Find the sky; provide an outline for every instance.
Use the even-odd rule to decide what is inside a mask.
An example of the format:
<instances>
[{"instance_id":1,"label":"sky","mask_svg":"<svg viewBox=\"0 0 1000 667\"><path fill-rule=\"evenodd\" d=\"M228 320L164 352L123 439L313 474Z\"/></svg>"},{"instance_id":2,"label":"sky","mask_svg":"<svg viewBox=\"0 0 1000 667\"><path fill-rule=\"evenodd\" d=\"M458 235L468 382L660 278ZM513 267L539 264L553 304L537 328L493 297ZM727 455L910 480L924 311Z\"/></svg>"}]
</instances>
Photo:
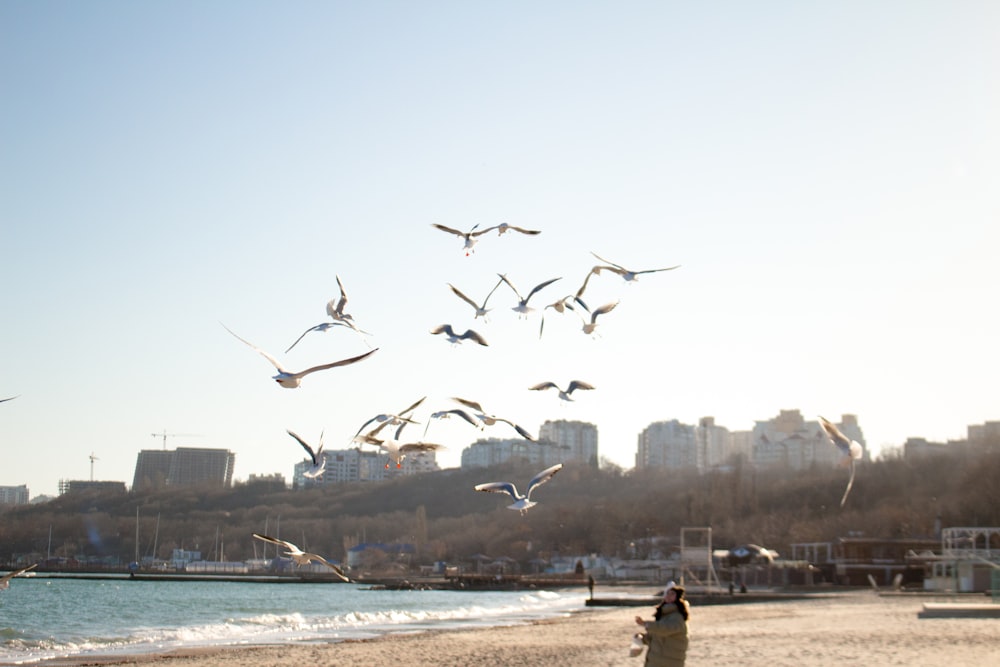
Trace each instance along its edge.
<instances>
[{"instance_id":1,"label":"sky","mask_svg":"<svg viewBox=\"0 0 1000 667\"><path fill-rule=\"evenodd\" d=\"M466 397L532 431L551 418L596 423L601 457L633 468L638 434L652 422L675 419L693 425L704 415L735 432L794 408L807 419L855 414L875 457L916 436L939 441L964 438L967 425L1000 419L995 380L1000 376L1000 267L1000 5L989 0L797 2L145 2L13 0L0 4L0 280L3 284L0 364L0 411L0 485L27 485L32 496L56 493L60 479L94 479L131 482L140 449L211 446L236 452L236 476L291 472L304 453L285 431L344 449L362 422L428 397L414 415L420 437L430 411L458 407L449 397ZM295 390L278 387L268 361L225 332L229 328L297 370L364 353L365 340L344 328L308 334L288 355L283 352L305 329L323 322L339 276L348 292L348 309L379 351L358 364L312 373ZM590 279L584 298L590 307L619 301L588 337L578 315L541 308L576 291L598 260L590 253L632 270L680 267L627 282L607 271ZM448 446L437 457L443 467L459 466L461 450L479 438L516 435L500 425L480 432L457 420L433 420L425 439ZM514 292L504 285L491 296L488 323L448 290L448 282L478 301L494 286L503 272L523 295L549 278L561 278L528 301L539 310L519 319ZM461 239L431 227L482 228L504 223L541 231L537 236L485 234L467 257ZM595 385L570 404L528 386L576 379ZM481 332L490 345L452 345L429 330L444 323Z\"/></svg>"}]
</instances>

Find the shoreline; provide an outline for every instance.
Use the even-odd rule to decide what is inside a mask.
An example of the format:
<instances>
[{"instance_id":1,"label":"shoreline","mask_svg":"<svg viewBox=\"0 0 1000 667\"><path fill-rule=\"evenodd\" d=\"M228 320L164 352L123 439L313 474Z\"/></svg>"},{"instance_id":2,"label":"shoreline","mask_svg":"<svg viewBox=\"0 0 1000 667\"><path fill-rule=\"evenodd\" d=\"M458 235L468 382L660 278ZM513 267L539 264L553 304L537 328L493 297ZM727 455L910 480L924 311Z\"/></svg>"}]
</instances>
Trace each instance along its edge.
<instances>
[{"instance_id":1,"label":"shoreline","mask_svg":"<svg viewBox=\"0 0 1000 667\"><path fill-rule=\"evenodd\" d=\"M827 667L835 661L879 667L904 664L914 666L937 664L944 660L957 664L1000 664L1000 618L919 618L927 598L888 597L855 591L811 599L761 602L754 604L692 606L691 637L687 664L742 667L767 663L771 667ZM392 632L374 638L315 643L198 647L138 655L83 656L39 662L44 667L68 667L163 664L167 667L203 667L216 666L264 667L282 663L324 666L364 664L374 667L397 666L402 658L414 664L456 667L482 662L529 667L553 665L590 665L612 667L642 664L628 655L628 643L635 630L634 616L651 617L652 607L586 607L561 616L512 625Z\"/></svg>"}]
</instances>

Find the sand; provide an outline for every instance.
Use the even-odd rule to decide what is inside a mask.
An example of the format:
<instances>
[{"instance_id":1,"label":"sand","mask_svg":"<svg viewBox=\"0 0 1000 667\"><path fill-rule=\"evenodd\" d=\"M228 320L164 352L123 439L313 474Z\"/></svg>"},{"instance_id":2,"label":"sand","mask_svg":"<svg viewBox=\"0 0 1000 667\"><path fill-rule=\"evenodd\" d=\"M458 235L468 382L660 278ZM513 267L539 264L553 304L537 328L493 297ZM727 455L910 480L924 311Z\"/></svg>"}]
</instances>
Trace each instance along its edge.
<instances>
[{"instance_id":1,"label":"sand","mask_svg":"<svg viewBox=\"0 0 1000 667\"><path fill-rule=\"evenodd\" d=\"M870 592L842 593L817 599L692 607L691 640L687 661L688 666L828 667L833 664L875 666L1000 665L1000 618L917 618L928 598L921 596L880 596ZM326 644L207 649L104 660L93 659L50 662L45 665L131 665L179 667L303 665L320 666L364 665L374 667L434 665L461 667L478 664L526 667L554 665L639 667L644 658L630 658L628 648L636 613L649 618L652 607L599 607L528 625L391 635L377 639Z\"/></svg>"}]
</instances>

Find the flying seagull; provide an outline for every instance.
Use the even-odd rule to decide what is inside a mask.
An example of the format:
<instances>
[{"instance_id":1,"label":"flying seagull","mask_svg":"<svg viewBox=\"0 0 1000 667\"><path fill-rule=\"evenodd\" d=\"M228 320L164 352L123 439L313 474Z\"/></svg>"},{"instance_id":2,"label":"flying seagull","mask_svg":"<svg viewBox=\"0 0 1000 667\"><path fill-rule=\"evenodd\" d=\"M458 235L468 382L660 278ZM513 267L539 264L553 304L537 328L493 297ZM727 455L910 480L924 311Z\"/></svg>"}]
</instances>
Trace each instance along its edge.
<instances>
[{"instance_id":1,"label":"flying seagull","mask_svg":"<svg viewBox=\"0 0 1000 667\"><path fill-rule=\"evenodd\" d=\"M501 279L489 293L480 305L464 294L457 288L451 284L447 283L452 292L475 309L475 313L474 320L482 316L486 321L489 310L486 306L489 299L503 281Z\"/></svg>"},{"instance_id":2,"label":"flying seagull","mask_svg":"<svg viewBox=\"0 0 1000 667\"><path fill-rule=\"evenodd\" d=\"M515 502L507 507L508 509L517 510L523 515L529 509L537 504L530 500L531 492L538 486L546 482L562 469L563 464L559 463L544 470L531 479L524 495L519 494L514 484L507 482L492 482L477 485L473 488L477 491L508 494Z\"/></svg>"},{"instance_id":3,"label":"flying seagull","mask_svg":"<svg viewBox=\"0 0 1000 667\"><path fill-rule=\"evenodd\" d=\"M680 265L665 268L637 271L628 270L621 266L600 257L591 251L592 255L602 262L605 262L605 265L594 266L591 271L594 274L600 274L601 270L605 270L610 271L619 275L628 282L632 282L636 281L639 275L649 273L672 270L680 267Z\"/></svg>"},{"instance_id":4,"label":"flying seagull","mask_svg":"<svg viewBox=\"0 0 1000 667\"><path fill-rule=\"evenodd\" d=\"M852 487L855 475L855 461L861 459L863 454L863 448L859 443L849 438L842 433L836 425L820 416L820 423L823 429L834 445L836 445L845 456L850 469L849 479L841 501L840 506L843 507L850 491Z\"/></svg>"},{"instance_id":5,"label":"flying seagull","mask_svg":"<svg viewBox=\"0 0 1000 667\"><path fill-rule=\"evenodd\" d=\"M316 366L297 372L291 372L287 370L271 355L242 338L230 330L223 324L224 328L236 338L260 354L276 368L279 373L271 378L284 388L297 388L305 376L314 372L355 363L369 356L380 348L376 348L364 354L322 365Z\"/></svg>"},{"instance_id":6,"label":"flying seagull","mask_svg":"<svg viewBox=\"0 0 1000 667\"><path fill-rule=\"evenodd\" d=\"M467 339L470 339L482 346L489 346L484 337L475 331L470 329L461 334L456 333L450 324L441 324L430 331L434 335L445 333L449 342L453 344L458 344Z\"/></svg>"},{"instance_id":7,"label":"flying seagull","mask_svg":"<svg viewBox=\"0 0 1000 667\"><path fill-rule=\"evenodd\" d=\"M489 228L478 231L474 231L479 227L478 223L471 228L468 232L464 232L436 223L432 223L432 226L442 231L453 234L460 237L464 240L463 248L467 257L473 251L473 247L477 241L477 237L492 230L494 228Z\"/></svg>"},{"instance_id":8,"label":"flying seagull","mask_svg":"<svg viewBox=\"0 0 1000 667\"><path fill-rule=\"evenodd\" d=\"M422 438L427 436L426 435L432 419L449 419L452 415L456 415L474 427L478 427L479 423L465 411L461 409L453 409L451 410L446 410L433 412L430 416L430 418L425 426L424 432Z\"/></svg>"},{"instance_id":9,"label":"flying seagull","mask_svg":"<svg viewBox=\"0 0 1000 667\"><path fill-rule=\"evenodd\" d=\"M361 336L366 345L370 346L364 335L372 335L358 328L355 323L352 315L344 312L344 309L347 303L347 297L342 283L338 275L335 276L340 292L340 299L337 301L331 300L327 303L326 310L327 314L332 318L333 322L324 322L309 328L284 352L287 353L293 348L309 333L315 331L323 332L335 326L345 326L354 330Z\"/></svg>"},{"instance_id":10,"label":"flying seagull","mask_svg":"<svg viewBox=\"0 0 1000 667\"><path fill-rule=\"evenodd\" d=\"M531 441L535 441L535 439L527 430L511 421L494 415L487 415L480 404L477 402L466 399L456 397L452 397L453 400L475 411L473 417L480 422L480 428L487 426L493 426L498 422L502 422L507 424L514 428L524 439Z\"/></svg>"},{"instance_id":11,"label":"flying seagull","mask_svg":"<svg viewBox=\"0 0 1000 667\"><path fill-rule=\"evenodd\" d=\"M502 282L504 282L512 289L519 299L518 305L512 309L521 316L526 317L528 313L535 309L528 307L528 302L533 295L545 287L561 279L562 278L553 278L537 285L528 293L527 297L522 297L515 286L507 278L504 274L498 274Z\"/></svg>"},{"instance_id":12,"label":"flying seagull","mask_svg":"<svg viewBox=\"0 0 1000 667\"><path fill-rule=\"evenodd\" d=\"M299 443L308 453L312 461L312 466L309 470L304 472L303 476L309 479L314 479L320 476L324 472L326 463L326 458L323 454L323 433L321 433L318 446L315 450L299 436L291 430L287 430L287 433Z\"/></svg>"},{"instance_id":13,"label":"flying seagull","mask_svg":"<svg viewBox=\"0 0 1000 667\"><path fill-rule=\"evenodd\" d=\"M311 562L318 562L328 567L332 570L345 582L350 582L350 580L339 567L329 562L321 556L316 554L302 551L298 546L290 542L261 534L253 533L252 536L257 539L283 547L287 550L283 555L293 560L298 566L307 565Z\"/></svg>"},{"instance_id":14,"label":"flying seagull","mask_svg":"<svg viewBox=\"0 0 1000 667\"><path fill-rule=\"evenodd\" d=\"M28 566L11 572L5 575L0 576L0 590L6 590L9 586L10 580L20 575L37 567L37 564L33 564Z\"/></svg>"},{"instance_id":15,"label":"flying seagull","mask_svg":"<svg viewBox=\"0 0 1000 667\"><path fill-rule=\"evenodd\" d=\"M385 413L374 416L361 425L355 435L356 439L366 427L373 422L378 422L378 426L366 435L374 436L386 426L391 425L401 425L407 423L415 423L408 415L419 406L427 397L423 397L404 410L396 414L390 413Z\"/></svg>"},{"instance_id":16,"label":"flying seagull","mask_svg":"<svg viewBox=\"0 0 1000 667\"><path fill-rule=\"evenodd\" d=\"M618 305L619 301L608 303L597 308L591 312L589 322L581 313L581 318L583 321L583 325L582 329L585 334L594 334L597 324L597 316L608 313Z\"/></svg>"},{"instance_id":17,"label":"flying seagull","mask_svg":"<svg viewBox=\"0 0 1000 667\"><path fill-rule=\"evenodd\" d=\"M595 390L594 385L578 380L574 380L569 383L568 387L564 390L559 387L553 382L543 382L528 388L531 390L543 390L553 388L558 390L560 399L566 401L573 401L570 395L577 389L584 390Z\"/></svg>"}]
</instances>

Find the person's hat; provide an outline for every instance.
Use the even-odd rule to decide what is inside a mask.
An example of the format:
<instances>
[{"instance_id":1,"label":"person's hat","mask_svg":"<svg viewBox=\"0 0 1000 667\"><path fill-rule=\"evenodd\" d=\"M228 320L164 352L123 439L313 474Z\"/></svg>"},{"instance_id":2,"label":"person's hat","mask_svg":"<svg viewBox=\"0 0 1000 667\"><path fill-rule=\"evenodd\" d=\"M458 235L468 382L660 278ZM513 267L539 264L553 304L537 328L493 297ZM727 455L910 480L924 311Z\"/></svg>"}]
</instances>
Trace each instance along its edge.
<instances>
[{"instance_id":1,"label":"person's hat","mask_svg":"<svg viewBox=\"0 0 1000 667\"><path fill-rule=\"evenodd\" d=\"M685 590L683 586L677 584L675 581L671 580L665 585L663 592L663 597L666 597L666 594L672 589L677 592L678 596L682 596L684 594Z\"/></svg>"}]
</instances>

